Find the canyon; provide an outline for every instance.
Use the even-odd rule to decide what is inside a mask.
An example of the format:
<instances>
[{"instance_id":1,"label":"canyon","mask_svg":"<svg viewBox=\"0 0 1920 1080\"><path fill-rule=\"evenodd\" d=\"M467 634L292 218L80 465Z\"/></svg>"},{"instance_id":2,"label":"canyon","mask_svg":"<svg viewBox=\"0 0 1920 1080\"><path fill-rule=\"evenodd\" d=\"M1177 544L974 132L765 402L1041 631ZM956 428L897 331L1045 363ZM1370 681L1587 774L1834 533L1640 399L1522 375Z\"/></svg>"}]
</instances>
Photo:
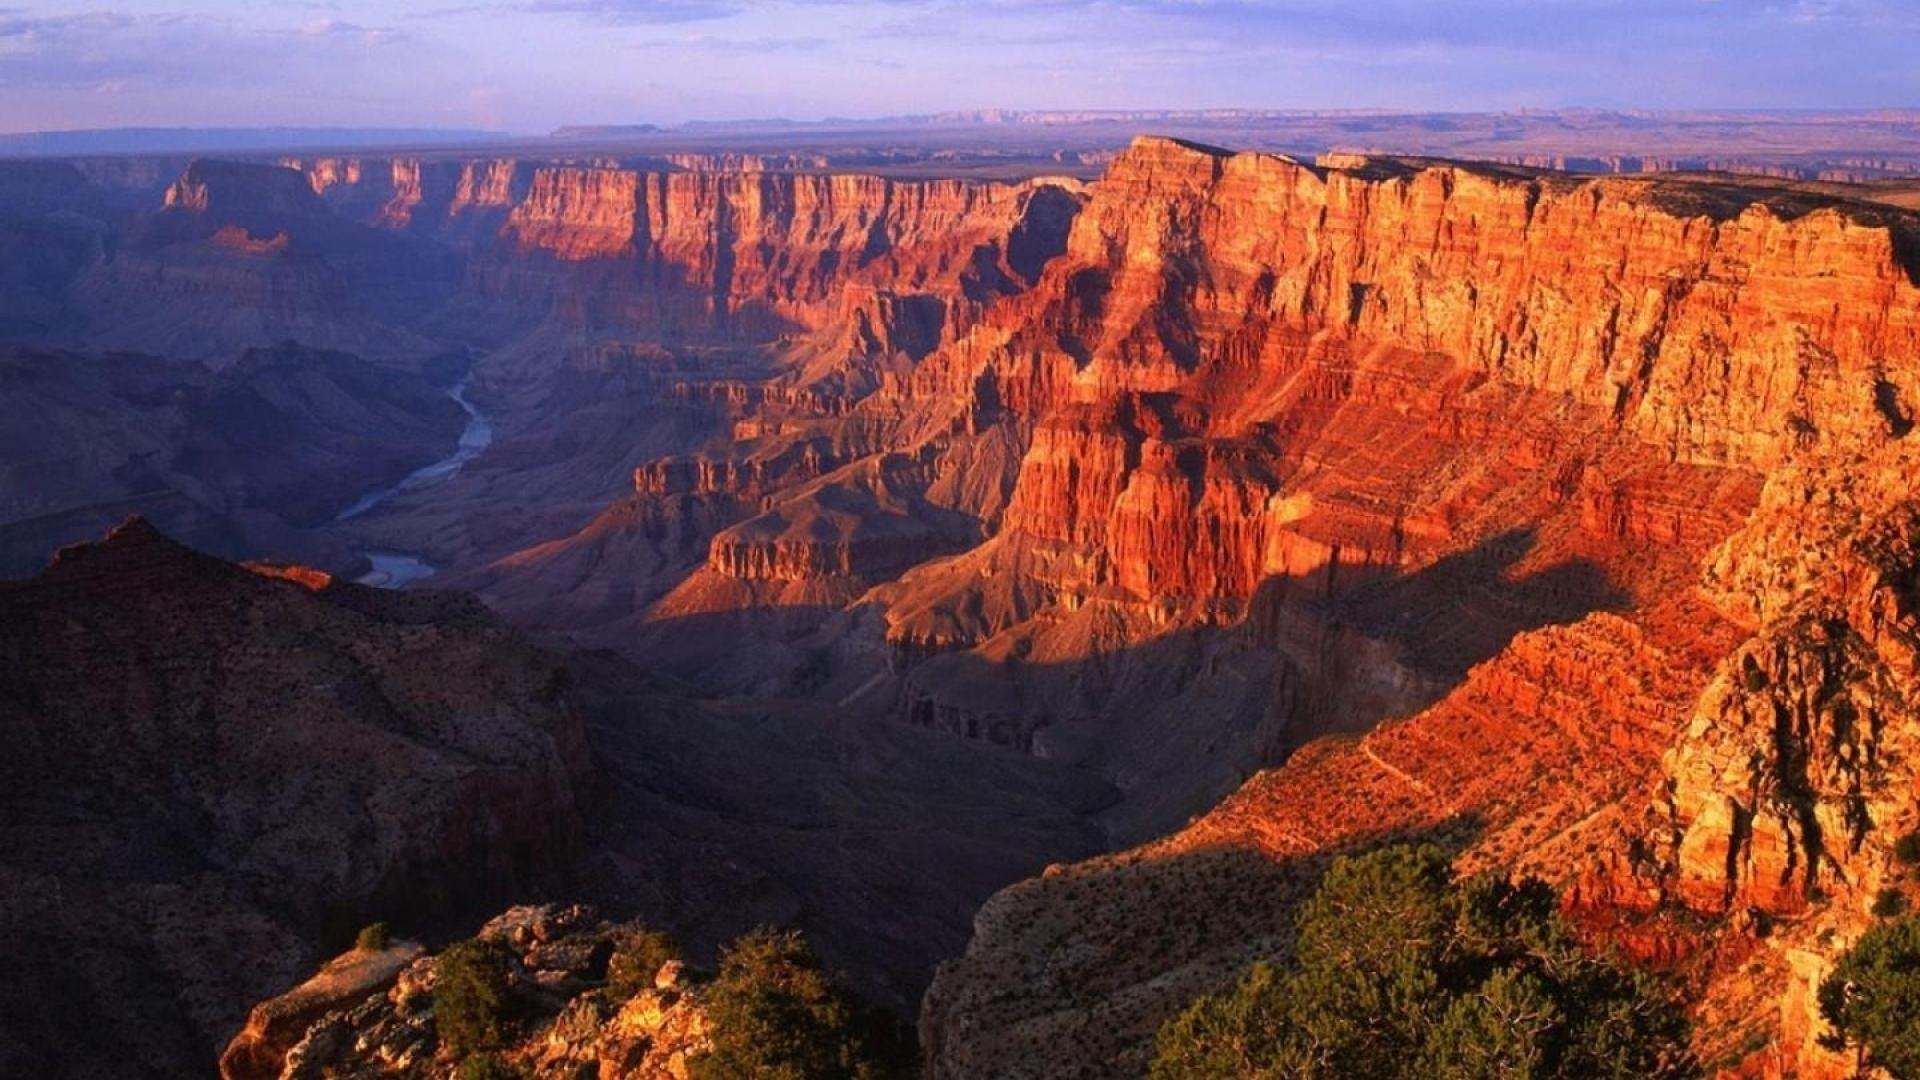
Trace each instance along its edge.
<instances>
[{"instance_id":1,"label":"canyon","mask_svg":"<svg viewBox=\"0 0 1920 1080\"><path fill-rule=\"evenodd\" d=\"M1581 930L1690 988L1699 1056L1718 1075L1843 1077L1851 1063L1820 1045L1814 986L1896 878L1892 844L1917 828L1915 415L1920 405L1920 216L1846 176L1576 175L1517 164L1343 152L1300 158L1142 136L1091 171L843 170L804 155L341 155L151 162L0 162L0 246L21 253L0 303L0 569L0 729L26 751L9 763L8 942L63 1016L0 1044L0 1064L51 1073L204 1072L254 1005L298 985L357 922L390 917L424 938L464 934L503 903L565 896L669 928L699 955L759 923L797 924L867 998L916 1023L933 1077L1139 1076L1159 1024L1257 959L1285 955L1292 914L1332 855L1408 834L1441 838L1463 868L1538 873L1562 888ZM128 1023L182 985L159 1040L126 1027L83 1038L85 996L122 979Z\"/></svg>"}]
</instances>

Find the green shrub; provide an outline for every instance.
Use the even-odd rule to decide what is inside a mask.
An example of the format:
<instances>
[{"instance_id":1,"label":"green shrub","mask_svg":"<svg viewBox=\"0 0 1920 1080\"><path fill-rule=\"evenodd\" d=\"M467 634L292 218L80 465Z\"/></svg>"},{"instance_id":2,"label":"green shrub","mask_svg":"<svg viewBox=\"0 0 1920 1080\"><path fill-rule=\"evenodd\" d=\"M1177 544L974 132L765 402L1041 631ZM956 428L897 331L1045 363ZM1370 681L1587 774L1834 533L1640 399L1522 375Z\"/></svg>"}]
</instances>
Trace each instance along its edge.
<instances>
[{"instance_id":1,"label":"green shrub","mask_svg":"<svg viewBox=\"0 0 1920 1080\"><path fill-rule=\"evenodd\" d=\"M1894 857L1900 863L1907 866L1920 865L1920 831L1904 834L1896 840L1893 850Z\"/></svg>"},{"instance_id":2,"label":"green shrub","mask_svg":"<svg viewBox=\"0 0 1920 1080\"><path fill-rule=\"evenodd\" d=\"M1880 890L1876 895L1871 907L1871 914L1878 918L1890 918L1900 916L1906 912L1908 904L1905 894L1897 888L1888 887Z\"/></svg>"},{"instance_id":3,"label":"green shrub","mask_svg":"<svg viewBox=\"0 0 1920 1080\"><path fill-rule=\"evenodd\" d=\"M674 942L666 934L653 930L636 928L622 931L615 936L613 952L608 962L606 988L609 996L618 1001L625 1001L640 991L653 987L659 970L668 962L680 959L680 953Z\"/></svg>"},{"instance_id":4,"label":"green shrub","mask_svg":"<svg viewBox=\"0 0 1920 1080\"><path fill-rule=\"evenodd\" d=\"M1335 1080L1339 1078L1627 1078L1657 1080L1693 1075L1684 1013L1675 999L1648 977L1583 951L1560 921L1554 890L1537 881L1453 880L1446 856L1431 847L1397 846L1337 861L1299 914L1295 960L1287 969L1258 963L1230 990L1200 999L1161 1028L1149 1074L1155 1080Z\"/></svg>"},{"instance_id":5,"label":"green shrub","mask_svg":"<svg viewBox=\"0 0 1920 1080\"><path fill-rule=\"evenodd\" d=\"M390 930L387 922L376 922L363 927L356 936L355 948L362 951L382 951L388 948L390 943Z\"/></svg>"},{"instance_id":6,"label":"green shrub","mask_svg":"<svg viewBox=\"0 0 1920 1080\"><path fill-rule=\"evenodd\" d=\"M434 992L436 1027L442 1043L463 1054L500 1043L509 1015L509 979L515 959L510 949L497 939L472 939L449 947L438 959Z\"/></svg>"},{"instance_id":7,"label":"green shrub","mask_svg":"<svg viewBox=\"0 0 1920 1080\"><path fill-rule=\"evenodd\" d=\"M880 1067L864 1026L849 998L821 970L809 946L798 932L761 929L741 937L724 952L708 997L713 1049L692 1064L696 1080L839 1080L880 1076Z\"/></svg>"},{"instance_id":8,"label":"green shrub","mask_svg":"<svg viewBox=\"0 0 1920 1080\"><path fill-rule=\"evenodd\" d=\"M1856 1047L1864 1052L1864 1063L1884 1069L1898 1080L1920 1079L1920 915L1874 926L1843 956L1818 990L1819 1007L1834 1032L1821 1040L1834 1050Z\"/></svg>"}]
</instances>

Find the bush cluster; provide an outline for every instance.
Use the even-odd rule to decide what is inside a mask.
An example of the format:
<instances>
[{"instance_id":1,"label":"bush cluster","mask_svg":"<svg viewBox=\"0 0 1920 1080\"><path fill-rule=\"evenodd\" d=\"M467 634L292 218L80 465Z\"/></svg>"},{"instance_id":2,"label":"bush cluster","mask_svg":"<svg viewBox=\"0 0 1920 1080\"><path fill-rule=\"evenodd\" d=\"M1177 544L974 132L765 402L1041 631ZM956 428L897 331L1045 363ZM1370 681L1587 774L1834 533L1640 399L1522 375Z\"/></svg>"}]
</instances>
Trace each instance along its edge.
<instances>
[{"instance_id":1,"label":"bush cluster","mask_svg":"<svg viewBox=\"0 0 1920 1080\"><path fill-rule=\"evenodd\" d=\"M510 1012L510 980L515 958L508 946L495 939L473 939L450 946L438 959L434 988L435 1025L440 1041L459 1054L467 1054L499 1044L505 1036Z\"/></svg>"},{"instance_id":2,"label":"bush cluster","mask_svg":"<svg viewBox=\"0 0 1920 1080\"><path fill-rule=\"evenodd\" d=\"M1820 988L1818 996L1821 1013L1834 1032L1823 1040L1832 1049L1856 1048L1864 1052L1865 1064L1883 1069L1897 1080L1920 1080L1920 915L1874 926L1840 960Z\"/></svg>"},{"instance_id":3,"label":"bush cluster","mask_svg":"<svg viewBox=\"0 0 1920 1080\"><path fill-rule=\"evenodd\" d=\"M881 1077L884 1066L869 1027L845 992L823 972L810 947L798 932L762 929L739 938L722 954L718 975L707 993L713 1050L692 1063L695 1080L841 1080Z\"/></svg>"},{"instance_id":4,"label":"bush cluster","mask_svg":"<svg viewBox=\"0 0 1920 1080\"><path fill-rule=\"evenodd\" d=\"M1256 964L1232 989L1196 1001L1160 1031L1150 1073L1153 1080L1339 1080L1356 1077L1455 1080L1502 1077L1660 1080L1695 1075L1684 1012L1676 998L1648 976L1584 951L1557 916L1557 895L1544 883L1483 878L1457 883L1446 857L1434 847L1401 845L1337 860L1298 917L1295 957L1290 965Z\"/></svg>"}]
</instances>

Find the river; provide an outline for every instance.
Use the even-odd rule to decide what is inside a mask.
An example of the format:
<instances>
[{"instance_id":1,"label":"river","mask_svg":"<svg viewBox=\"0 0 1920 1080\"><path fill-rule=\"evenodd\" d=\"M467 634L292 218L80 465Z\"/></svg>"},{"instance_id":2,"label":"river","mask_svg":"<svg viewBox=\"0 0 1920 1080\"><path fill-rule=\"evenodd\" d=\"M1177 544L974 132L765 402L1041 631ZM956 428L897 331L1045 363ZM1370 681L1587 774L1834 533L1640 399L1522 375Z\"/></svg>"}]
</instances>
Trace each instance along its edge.
<instances>
[{"instance_id":1,"label":"river","mask_svg":"<svg viewBox=\"0 0 1920 1080\"><path fill-rule=\"evenodd\" d=\"M336 517L335 522L345 522L371 511L395 494L422 489L443 482L459 473L463 467L486 450L493 438L492 422L466 397L467 379L463 378L450 388L447 395L464 410L468 419L454 450L449 456L414 470L395 484L372 491L358 499ZM385 549L366 549L361 554L372 564L372 570L356 579L357 583L396 590L431 576L437 570L417 554Z\"/></svg>"}]
</instances>

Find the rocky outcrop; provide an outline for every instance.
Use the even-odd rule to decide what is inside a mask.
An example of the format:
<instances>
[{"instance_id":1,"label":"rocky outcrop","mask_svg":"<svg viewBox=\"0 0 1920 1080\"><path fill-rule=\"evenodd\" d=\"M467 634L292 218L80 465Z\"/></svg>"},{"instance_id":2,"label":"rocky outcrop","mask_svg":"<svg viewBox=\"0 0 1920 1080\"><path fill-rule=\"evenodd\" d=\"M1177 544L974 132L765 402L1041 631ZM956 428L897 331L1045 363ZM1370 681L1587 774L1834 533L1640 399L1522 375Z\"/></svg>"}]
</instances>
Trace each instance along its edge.
<instances>
[{"instance_id":1,"label":"rocky outcrop","mask_svg":"<svg viewBox=\"0 0 1920 1080\"><path fill-rule=\"evenodd\" d=\"M1745 958L1746 971L1717 971L1708 990L1710 1006L1738 1002L1750 1006L1713 1009L1707 1035L1717 1046L1737 1048L1765 1038L1772 1046L1754 1065L1767 1075L1851 1076L1851 1062L1822 1047L1814 991L1840 949L1866 929L1876 897L1900 881L1891 854L1894 841L1920 827L1913 759L1920 746L1920 630L1913 615L1920 602L1920 513L1909 479L1918 459L1905 441L1872 454L1796 465L1773 475L1753 520L1713 553L1705 578L1706 594L1753 633L1719 663L1713 680L1693 705L1685 734L1665 753L1661 794L1628 831L1623 847L1633 856L1597 868L1593 887L1620 905L1673 906L1725 919L1721 949Z\"/></svg>"},{"instance_id":2,"label":"rocky outcrop","mask_svg":"<svg viewBox=\"0 0 1920 1080\"><path fill-rule=\"evenodd\" d=\"M20 1019L0 1056L0 1072L114 1076L133 1062L162 1075L205 1072L250 1003L282 991L317 960L313 946L374 918L444 916L539 882L568 863L580 844L579 804L588 770L584 732L560 668L461 597L396 594L261 574L186 550L135 519L99 543L69 548L36 578L0 584L0 723L10 750L0 768L9 842L0 869L5 905L6 1013Z\"/></svg>"},{"instance_id":3,"label":"rocky outcrop","mask_svg":"<svg viewBox=\"0 0 1920 1080\"><path fill-rule=\"evenodd\" d=\"M254 1078L273 1080L281 1075L289 1052L303 1041L314 1024L337 1012L348 1011L395 986L400 977L424 952L415 942L403 942L379 949L354 949L327 962L310 978L288 992L253 1006L245 1025L220 1056L220 1075L227 1080Z\"/></svg>"},{"instance_id":4,"label":"rocky outcrop","mask_svg":"<svg viewBox=\"0 0 1920 1080\"><path fill-rule=\"evenodd\" d=\"M691 1063L710 1047L702 984L679 960L665 963L646 985L621 998L606 983L609 959L626 927L601 920L591 910L574 905L511 908L483 926L474 940L501 943L511 952L507 991L515 1020L504 1047L493 1055L532 1076L565 1080L583 1075L610 1075L645 1080L687 1080ZM326 1076L455 1075L463 1058L440 1042L435 1023L435 992L439 958L410 945L375 953L355 951L336 958L300 987L256 1007L248 1025L229 1046L220 1064L223 1080L296 1080Z\"/></svg>"}]
</instances>

